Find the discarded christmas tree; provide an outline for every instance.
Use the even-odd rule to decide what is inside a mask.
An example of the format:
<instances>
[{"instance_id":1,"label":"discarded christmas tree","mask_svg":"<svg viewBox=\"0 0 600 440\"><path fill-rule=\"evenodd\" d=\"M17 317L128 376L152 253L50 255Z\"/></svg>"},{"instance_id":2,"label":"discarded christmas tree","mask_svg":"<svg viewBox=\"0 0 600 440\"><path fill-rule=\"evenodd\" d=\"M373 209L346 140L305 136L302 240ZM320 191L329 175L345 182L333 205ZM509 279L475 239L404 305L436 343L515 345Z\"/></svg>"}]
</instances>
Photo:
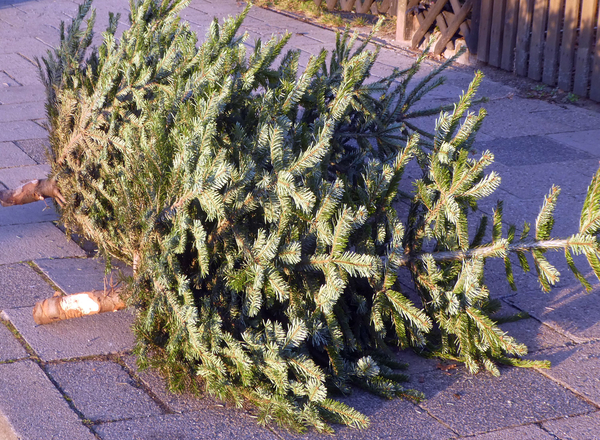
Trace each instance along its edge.
<instances>
[{"instance_id":1,"label":"discarded christmas tree","mask_svg":"<svg viewBox=\"0 0 600 440\"><path fill-rule=\"evenodd\" d=\"M174 387L194 384L198 375L209 393L239 405L249 401L256 406L260 422L276 421L301 430L307 425L328 431L327 420L364 428L369 419L329 396L332 389L346 393L355 384L387 397L420 397L400 386L394 347L429 347L439 355L462 361L474 373L482 366L497 374L496 361L526 366L535 364L520 359L527 349L499 329L491 317L497 309L484 282L483 269L486 258L504 258L511 283L510 253L516 253L525 270L529 253L545 289L555 282L559 275L543 256L548 248L563 248L573 271L572 252L585 254L596 274L600 274L599 248L595 236L600 228L600 179L595 176L583 208L580 232L565 240L550 240L557 189L552 189L529 237L527 224L518 240L513 227L503 236L501 204L493 215L491 238L486 238L486 218L476 210L478 200L493 194L500 177L485 170L493 160L492 152L470 155L474 137L486 113L467 113L481 76L477 77L452 111L441 114L431 139L410 122L415 117L439 113L439 109L412 111L414 104L442 81L436 78L444 65L413 87L409 85L420 65L368 84L369 72L378 55L345 34L338 36L335 52L312 57L304 71L299 71L299 52L282 52L288 37L257 43L249 55L237 32L246 12L220 26L216 20L198 49L196 36L177 16L187 2L148 0L132 5L131 27L115 39L117 17L112 17L101 47L90 50L94 14L82 30L91 2L86 2L66 31L62 28L61 45L44 60L43 76L47 87L52 167L50 194L59 198L63 223L97 243L102 255L123 260L135 269L124 295L138 311L136 323L137 351L143 364L151 363L166 372ZM398 192L404 168L412 160L423 169L412 194ZM419 298L414 302L405 295L397 277L400 270L409 271ZM474 217L481 223L474 238L468 236L468 223Z\"/></svg>"}]
</instances>

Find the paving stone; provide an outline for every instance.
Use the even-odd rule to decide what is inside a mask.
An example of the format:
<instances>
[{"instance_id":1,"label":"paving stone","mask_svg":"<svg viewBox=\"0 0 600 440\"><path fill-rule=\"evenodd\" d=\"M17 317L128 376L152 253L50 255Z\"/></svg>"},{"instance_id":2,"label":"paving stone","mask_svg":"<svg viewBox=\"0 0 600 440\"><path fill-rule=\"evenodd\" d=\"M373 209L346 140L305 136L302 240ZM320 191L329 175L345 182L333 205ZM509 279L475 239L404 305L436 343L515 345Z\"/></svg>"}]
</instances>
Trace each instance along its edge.
<instances>
[{"instance_id":1,"label":"paving stone","mask_svg":"<svg viewBox=\"0 0 600 440\"><path fill-rule=\"evenodd\" d=\"M589 153L597 157L600 156L600 146L598 140L600 137L600 129L590 129L592 130L573 132L559 133L547 136L561 143ZM600 118L599 116L595 126L596 127L600 126Z\"/></svg>"},{"instance_id":2,"label":"paving stone","mask_svg":"<svg viewBox=\"0 0 600 440\"><path fill-rule=\"evenodd\" d=\"M469 437L469 439L476 440L499 440L516 439L539 440L554 440L554 437L538 427L534 425L526 425L528 426L523 426L477 435L473 437Z\"/></svg>"},{"instance_id":3,"label":"paving stone","mask_svg":"<svg viewBox=\"0 0 600 440\"><path fill-rule=\"evenodd\" d=\"M47 365L46 370L59 387L72 401L75 407L87 418L95 422L154 416L162 414L160 407L141 389L137 387L135 382L119 364L107 361L80 361L78 362L69 362Z\"/></svg>"},{"instance_id":4,"label":"paving stone","mask_svg":"<svg viewBox=\"0 0 600 440\"><path fill-rule=\"evenodd\" d=\"M35 263L47 276L67 294L96 290L104 290L105 286L110 288L111 276L114 284L119 283L119 271L122 271L124 276L132 276L131 269L122 264L117 261L113 261L113 269L110 275L105 274L106 266L104 260L88 258L86 259L46 259L36 260Z\"/></svg>"},{"instance_id":5,"label":"paving stone","mask_svg":"<svg viewBox=\"0 0 600 440\"><path fill-rule=\"evenodd\" d=\"M50 171L50 165L34 165L32 166L27 166L21 167L0 169L0 182L4 184L8 188L16 188L31 180L46 178Z\"/></svg>"},{"instance_id":6,"label":"paving stone","mask_svg":"<svg viewBox=\"0 0 600 440\"><path fill-rule=\"evenodd\" d=\"M550 120L543 116L538 114L541 110L548 109L555 109L551 104L536 100L529 100L515 97L511 99L500 99L488 102L480 105L487 110L487 115L481 127L481 132L496 137L514 137L534 135L541 135L571 131L568 125L555 120ZM479 106L475 106L471 111L478 111ZM514 117L517 113L520 117Z\"/></svg>"},{"instance_id":7,"label":"paving stone","mask_svg":"<svg viewBox=\"0 0 600 440\"><path fill-rule=\"evenodd\" d=\"M132 355L127 355L122 358L125 364L134 375L139 378L146 387L171 411L177 413L183 413L208 409L212 409L223 406L221 402L216 399L209 396L197 396L190 393L172 392L168 390L165 378L163 378L157 370L150 368L139 372L136 362L136 356Z\"/></svg>"},{"instance_id":8,"label":"paving stone","mask_svg":"<svg viewBox=\"0 0 600 440\"><path fill-rule=\"evenodd\" d=\"M510 186L505 175L501 174L502 182L499 189L491 196L478 203L478 208L488 216L492 215L498 200L503 201L503 224L508 225L514 225L520 235L526 222L534 226L545 198L551 190L543 184L531 183L530 189L524 189L523 198L519 197L501 188ZM565 238L579 231L580 215L584 199L584 194L575 194L575 188L571 188L573 193L563 192L559 195L554 214L555 223L552 232L552 237ZM505 233L509 228L505 227Z\"/></svg>"},{"instance_id":9,"label":"paving stone","mask_svg":"<svg viewBox=\"0 0 600 440\"><path fill-rule=\"evenodd\" d=\"M50 146L46 138L42 139L31 139L15 141L15 144L39 164L44 164L49 163L48 158L48 153Z\"/></svg>"},{"instance_id":10,"label":"paving stone","mask_svg":"<svg viewBox=\"0 0 600 440\"><path fill-rule=\"evenodd\" d=\"M21 53L26 53L30 58L35 56L40 57L46 56L47 50L51 48L50 43L39 37L35 37L20 35L15 39L15 34L19 34L18 30L15 30L16 26L12 26L7 23L8 22L1 20L2 26L0 26L0 38L6 44L0 45L0 53L8 54ZM57 34L56 42L58 42L58 32ZM0 14L0 20L2 15Z\"/></svg>"},{"instance_id":11,"label":"paving stone","mask_svg":"<svg viewBox=\"0 0 600 440\"><path fill-rule=\"evenodd\" d=\"M593 290L587 293L566 267L563 255L548 254L549 261L555 265L562 274L561 280L557 284L548 294L538 289L531 289L505 300L522 310L526 311L539 320L562 333L575 341L581 342L600 339L600 323L597 318L600 313L600 287L597 282L587 263L576 257L576 265L593 285Z\"/></svg>"},{"instance_id":12,"label":"paving stone","mask_svg":"<svg viewBox=\"0 0 600 440\"><path fill-rule=\"evenodd\" d=\"M0 321L0 362L18 359L23 358L28 356L26 351L24 348L7 327Z\"/></svg>"},{"instance_id":13,"label":"paving stone","mask_svg":"<svg viewBox=\"0 0 600 440\"><path fill-rule=\"evenodd\" d=\"M49 222L57 220L59 217L51 201L49 200L45 200L23 205L18 205L7 207L0 207L0 226L23 224Z\"/></svg>"},{"instance_id":14,"label":"paving stone","mask_svg":"<svg viewBox=\"0 0 600 440\"><path fill-rule=\"evenodd\" d=\"M25 307L5 310L4 315L15 327L42 360L47 361L97 355L103 355L122 352L132 349L135 343L135 339L131 327L133 320L132 311L124 310L93 315L80 318L66 320L46 325L36 325L32 316L33 307Z\"/></svg>"},{"instance_id":15,"label":"paving stone","mask_svg":"<svg viewBox=\"0 0 600 440\"><path fill-rule=\"evenodd\" d=\"M512 427L567 416L577 415L593 411L593 407L572 393L535 371L516 368L501 368L501 377L493 377L485 372L475 375L468 375L461 367L444 373L440 372L425 373L423 382L412 379L407 386L423 391L426 398L420 405L433 416L461 435L469 435L478 434L507 427Z\"/></svg>"},{"instance_id":16,"label":"paving stone","mask_svg":"<svg viewBox=\"0 0 600 440\"><path fill-rule=\"evenodd\" d=\"M2 70L15 79L22 85L36 85L40 84L39 73L37 66L26 58L26 56L15 53L9 54L0 54L0 66L2 66Z\"/></svg>"},{"instance_id":17,"label":"paving stone","mask_svg":"<svg viewBox=\"0 0 600 440\"><path fill-rule=\"evenodd\" d=\"M0 168L18 167L19 166L35 165L37 163L34 161L18 147L12 142L0 142Z\"/></svg>"},{"instance_id":18,"label":"paving stone","mask_svg":"<svg viewBox=\"0 0 600 440\"><path fill-rule=\"evenodd\" d=\"M0 265L0 310L10 309L20 307L32 306L37 302L52 296L54 291L46 281L27 264L12 264L10 265Z\"/></svg>"},{"instance_id":19,"label":"paving stone","mask_svg":"<svg viewBox=\"0 0 600 440\"><path fill-rule=\"evenodd\" d=\"M531 357L535 359L543 358L548 360L552 363L552 368L548 370L544 370L543 374L548 376L566 385L600 406L600 342L558 347L546 350L536 353Z\"/></svg>"},{"instance_id":20,"label":"paving stone","mask_svg":"<svg viewBox=\"0 0 600 440\"><path fill-rule=\"evenodd\" d=\"M94 440L95 436L82 424L76 413L72 411L62 396L39 367L38 365L31 361L22 361L13 363L0 365L0 410L6 417L12 426L18 438L30 440Z\"/></svg>"},{"instance_id":21,"label":"paving stone","mask_svg":"<svg viewBox=\"0 0 600 440\"><path fill-rule=\"evenodd\" d=\"M600 412L597 411L592 413L579 416L566 418L545 422L541 426L549 432L549 433L562 440L600 440Z\"/></svg>"},{"instance_id":22,"label":"paving stone","mask_svg":"<svg viewBox=\"0 0 600 440\"><path fill-rule=\"evenodd\" d=\"M47 132L37 124L31 121L14 121L10 122L4 122L0 123L0 142L7 141L13 141L23 139L41 138L47 135ZM2 99L0 94L0 100Z\"/></svg>"},{"instance_id":23,"label":"paving stone","mask_svg":"<svg viewBox=\"0 0 600 440\"><path fill-rule=\"evenodd\" d=\"M4 71L0 69L0 87L17 87L22 85L15 80L8 74Z\"/></svg>"},{"instance_id":24,"label":"paving stone","mask_svg":"<svg viewBox=\"0 0 600 440\"><path fill-rule=\"evenodd\" d=\"M516 321L500 324L499 327L517 340L518 342L526 345L530 353L554 347L561 347L574 342L541 322L533 318L528 318ZM504 305L497 315L501 316L512 315L518 314L519 310L503 302Z\"/></svg>"},{"instance_id":25,"label":"paving stone","mask_svg":"<svg viewBox=\"0 0 600 440\"><path fill-rule=\"evenodd\" d=\"M407 401L399 399L385 400L359 390L354 392L351 396L341 400L369 417L371 424L366 430L359 430L338 425L332 425L335 431L334 438L339 439L387 439L391 440L402 439L447 439L456 437L456 433L446 427L440 423L421 408ZM297 435L282 431L278 433L286 439L319 440L331 439L332 435L319 434L311 430L307 434Z\"/></svg>"},{"instance_id":26,"label":"paving stone","mask_svg":"<svg viewBox=\"0 0 600 440\"><path fill-rule=\"evenodd\" d=\"M63 233L51 223L34 223L32 224L25 224L5 226L0 227L0 243L2 243L2 251L0 254L0 264L7 264L43 258L82 257L86 254Z\"/></svg>"},{"instance_id":27,"label":"paving stone","mask_svg":"<svg viewBox=\"0 0 600 440\"><path fill-rule=\"evenodd\" d=\"M5 88L0 88L0 104L4 105L22 103L37 102L43 104L46 98L46 92L44 86L40 85L34 85L32 86L13 87ZM32 138L37 136L31 136L23 138L24 139Z\"/></svg>"},{"instance_id":28,"label":"paving stone","mask_svg":"<svg viewBox=\"0 0 600 440\"><path fill-rule=\"evenodd\" d=\"M547 136L531 135L533 136L519 136L507 138L501 138L488 142L476 143L476 147L479 151L490 150L494 155L496 161L508 166L538 165L540 164L570 162L576 160L595 159L592 155L580 149L572 148Z\"/></svg>"},{"instance_id":29,"label":"paving stone","mask_svg":"<svg viewBox=\"0 0 600 440\"><path fill-rule=\"evenodd\" d=\"M192 440L202 439L225 440L233 439L240 440L271 440L281 439L267 429L259 427L254 420L247 417L241 417L238 412L230 411L207 410L200 412L187 413L182 415L172 414L162 416L100 424L93 427L103 440L121 440L125 439L138 440L163 439Z\"/></svg>"},{"instance_id":30,"label":"paving stone","mask_svg":"<svg viewBox=\"0 0 600 440\"><path fill-rule=\"evenodd\" d=\"M580 198L576 210L580 211L588 187L598 168L598 159L578 160L569 162L534 165L524 164L520 166L513 166L509 167L499 163L495 163L489 167L488 171L494 170L498 172L502 180L499 188L517 197L526 200L540 200L535 206L541 206L543 202L543 197L548 194L553 185L561 187L561 193L558 204L567 194Z\"/></svg>"}]
</instances>

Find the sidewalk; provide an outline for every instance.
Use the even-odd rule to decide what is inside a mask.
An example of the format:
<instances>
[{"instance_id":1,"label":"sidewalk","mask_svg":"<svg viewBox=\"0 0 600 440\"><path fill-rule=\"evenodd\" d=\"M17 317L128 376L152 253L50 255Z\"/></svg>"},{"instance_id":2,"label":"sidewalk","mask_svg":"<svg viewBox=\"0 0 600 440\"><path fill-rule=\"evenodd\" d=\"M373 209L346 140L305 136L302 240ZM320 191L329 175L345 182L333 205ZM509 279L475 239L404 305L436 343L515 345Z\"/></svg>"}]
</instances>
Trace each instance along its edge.
<instances>
[{"instance_id":1,"label":"sidewalk","mask_svg":"<svg viewBox=\"0 0 600 440\"><path fill-rule=\"evenodd\" d=\"M57 215L48 201L28 205L0 209L0 324L0 440L95 439L109 440L276 439L319 439L332 437L315 434L293 435L274 426L259 427L248 412L225 406L217 400L168 393L160 376L155 371L137 372L133 355L132 314L128 310L35 327L31 314L34 302L51 296L56 288L68 293L103 288L104 263L90 257L55 226ZM438 362L404 352L402 359L409 363L407 387L423 391L427 399L418 405L402 400L386 401L358 391L345 401L370 416L372 425L366 432L336 426L336 438L351 439L568 439L583 440L600 439L600 287L585 263L579 265L596 287L588 294L569 272L561 254L551 255L564 277L550 294L543 294L534 275L516 274L519 293L512 292L504 279L504 265L490 260L487 283L507 312L529 311L531 318L501 326L529 347L531 359L550 359L551 370L503 368L499 379L482 373L471 377L462 367L440 371ZM504 200L505 221L520 226L525 220L533 222L552 183L562 187L556 214L555 236L575 233L585 191L600 161L600 114L592 109L521 98L513 87L486 79L479 92L491 100L484 105L489 114L478 136L477 150L490 149L497 158L493 167L503 177L501 188L481 208L489 212L497 199ZM11 189L30 179L43 178L50 169L45 155L47 133L43 127L45 94L32 61L58 42L60 20L70 20L78 4L67 0L0 0L0 184ZM293 34L288 47L302 49L302 63L323 47L334 48L334 32L270 11L254 7L243 25L250 36L247 43L289 30ZM194 0L182 15L202 39L212 18L240 13L244 5L234 0ZM472 79L473 68L456 68L446 73L447 83L429 95L431 104L440 105L454 102ZM372 73L382 75L397 67L408 67L415 59L401 50L383 49ZM96 0L97 30L106 29L108 10L128 15L128 1ZM435 118L426 119L422 125L431 131ZM435 64L425 62L425 71Z\"/></svg>"}]
</instances>

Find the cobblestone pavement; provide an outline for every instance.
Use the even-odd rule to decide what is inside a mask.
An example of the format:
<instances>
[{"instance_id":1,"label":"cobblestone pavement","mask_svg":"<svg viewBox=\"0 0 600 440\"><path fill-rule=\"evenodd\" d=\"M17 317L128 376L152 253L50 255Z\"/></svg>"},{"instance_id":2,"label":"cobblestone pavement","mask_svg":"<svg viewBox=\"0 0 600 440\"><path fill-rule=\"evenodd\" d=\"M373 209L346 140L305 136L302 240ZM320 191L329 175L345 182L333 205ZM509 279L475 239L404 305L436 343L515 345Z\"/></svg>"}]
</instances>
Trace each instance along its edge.
<instances>
[{"instance_id":1,"label":"cobblestone pavement","mask_svg":"<svg viewBox=\"0 0 600 440\"><path fill-rule=\"evenodd\" d=\"M155 372L138 372L132 353L131 312L123 311L35 327L31 315L35 301L51 296L56 287L68 293L103 287L103 263L91 258L56 227L57 215L50 204L40 202L30 205L0 209L0 405L0 439L92 439L113 440L146 439L318 439L318 434L293 435L274 427L260 428L249 414L207 398L168 394L162 379ZM553 293L542 294L533 275L518 275L519 293L510 292L502 278L503 268L492 264L487 280L507 311L529 311L531 318L502 326L531 348L530 358L552 360L551 370L503 369L500 378L468 374L461 368L440 372L435 361L425 360L407 352L401 355L409 363L410 387L423 391L427 398L420 405L401 400L385 401L357 391L348 401L371 417L372 425L366 432L337 427L337 438L442 439L453 438L498 439L600 439L600 288L587 294L567 272ZM592 109L521 98L513 87L486 79L480 91L491 99L485 106L489 113L478 138L478 149L488 148L496 154L495 168L504 179L496 197L505 200L505 220L519 224L533 220L553 182L563 189L557 212L556 234L563 235L576 230L583 197L600 158L600 114ZM0 184L8 188L47 174L44 92L33 61L58 42L58 23L74 14L78 4L67 0L0 0ZM250 36L248 42L288 31L293 33L289 46L302 50L302 63L322 47L333 48L334 32L255 6L243 26ZM241 12L244 5L233 0L194 0L182 15L202 37L211 19ZM447 84L430 95L430 104L446 104L455 100L473 77L473 68L457 68L447 72ZM373 71L376 76L411 64L415 57L401 50L383 49ZM97 0L98 28L106 28L108 10L127 16L128 2L121 0ZM422 125L431 130L435 118L427 118ZM425 62L425 72L436 64ZM557 259L559 270L566 266Z\"/></svg>"}]
</instances>

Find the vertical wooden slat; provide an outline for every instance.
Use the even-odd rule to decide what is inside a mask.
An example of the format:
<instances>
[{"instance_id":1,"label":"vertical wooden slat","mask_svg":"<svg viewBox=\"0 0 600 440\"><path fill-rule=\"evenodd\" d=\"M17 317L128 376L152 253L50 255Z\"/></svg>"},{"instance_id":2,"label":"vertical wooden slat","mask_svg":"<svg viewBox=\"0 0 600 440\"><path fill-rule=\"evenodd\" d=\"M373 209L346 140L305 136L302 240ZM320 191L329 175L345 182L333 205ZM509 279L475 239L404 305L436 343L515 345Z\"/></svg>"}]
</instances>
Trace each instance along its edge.
<instances>
[{"instance_id":1,"label":"vertical wooden slat","mask_svg":"<svg viewBox=\"0 0 600 440\"><path fill-rule=\"evenodd\" d=\"M516 73L520 76L527 76L528 70L528 65L530 36L532 21L534 0L521 0L519 7L519 15L516 45Z\"/></svg>"},{"instance_id":2,"label":"vertical wooden slat","mask_svg":"<svg viewBox=\"0 0 600 440\"><path fill-rule=\"evenodd\" d=\"M578 24L579 22L579 9L581 2L580 0L570 0L566 2L562 41L561 43L560 58L558 80L558 87L565 91L572 91L573 68L575 48Z\"/></svg>"},{"instance_id":3,"label":"vertical wooden slat","mask_svg":"<svg viewBox=\"0 0 600 440\"><path fill-rule=\"evenodd\" d=\"M518 24L519 0L506 0L506 6L504 24L504 29L502 41L502 46L501 69L512 72L513 70L514 54L516 39Z\"/></svg>"},{"instance_id":4,"label":"vertical wooden slat","mask_svg":"<svg viewBox=\"0 0 600 440\"><path fill-rule=\"evenodd\" d=\"M544 66L542 79L544 83L553 86L556 84L558 60L558 56L559 52L561 35L560 28L561 28L564 8L564 0L550 0L548 15L548 22L546 39L544 53Z\"/></svg>"},{"instance_id":5,"label":"vertical wooden slat","mask_svg":"<svg viewBox=\"0 0 600 440\"><path fill-rule=\"evenodd\" d=\"M597 29L595 45L593 56L593 65L591 79L590 95L590 99L595 101L600 102L600 11L599 9L596 21L596 25Z\"/></svg>"},{"instance_id":6,"label":"vertical wooden slat","mask_svg":"<svg viewBox=\"0 0 600 440\"><path fill-rule=\"evenodd\" d=\"M493 0L482 0L481 4L479 26L479 39L477 47L477 57L480 62L488 63L489 57L490 37L492 13L492 8Z\"/></svg>"},{"instance_id":7,"label":"vertical wooden slat","mask_svg":"<svg viewBox=\"0 0 600 440\"><path fill-rule=\"evenodd\" d=\"M594 26L596 22L595 18L597 13L598 0L583 0L581 11L580 30L578 41L578 47L576 56L573 92L578 95L586 97L588 93L588 89L592 49Z\"/></svg>"},{"instance_id":8,"label":"vertical wooden slat","mask_svg":"<svg viewBox=\"0 0 600 440\"><path fill-rule=\"evenodd\" d=\"M466 43L469 50L472 54L477 55L480 24L481 1L476 1L472 8L471 14L470 31L469 36L465 38Z\"/></svg>"},{"instance_id":9,"label":"vertical wooden slat","mask_svg":"<svg viewBox=\"0 0 600 440\"><path fill-rule=\"evenodd\" d=\"M492 23L490 35L489 64L495 67L500 67L501 62L503 33L504 25L504 13L506 0L496 0L493 2L492 17Z\"/></svg>"},{"instance_id":10,"label":"vertical wooden slat","mask_svg":"<svg viewBox=\"0 0 600 440\"><path fill-rule=\"evenodd\" d=\"M398 0L396 13L397 17L396 36L396 41L405 41L411 39L413 30L412 27L413 20L407 14L409 0Z\"/></svg>"},{"instance_id":11,"label":"vertical wooden slat","mask_svg":"<svg viewBox=\"0 0 600 440\"><path fill-rule=\"evenodd\" d=\"M528 77L537 81L541 80L542 74L544 42L548 12L548 0L534 0L531 37L529 53L529 64Z\"/></svg>"}]
</instances>

